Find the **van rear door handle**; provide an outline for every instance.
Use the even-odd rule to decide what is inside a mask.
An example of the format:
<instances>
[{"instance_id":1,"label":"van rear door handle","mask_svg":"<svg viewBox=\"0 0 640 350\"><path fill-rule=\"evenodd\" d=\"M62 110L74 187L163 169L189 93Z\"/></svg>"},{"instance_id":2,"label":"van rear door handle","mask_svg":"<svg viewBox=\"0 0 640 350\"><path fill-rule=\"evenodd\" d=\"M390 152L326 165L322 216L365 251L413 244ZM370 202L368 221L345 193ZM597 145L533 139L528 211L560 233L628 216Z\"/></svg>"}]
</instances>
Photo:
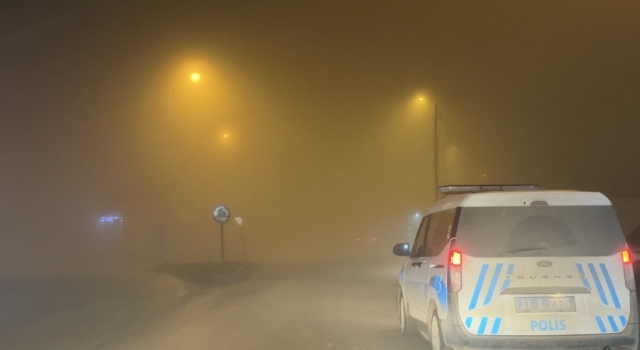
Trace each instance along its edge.
<instances>
[{"instance_id":1,"label":"van rear door handle","mask_svg":"<svg viewBox=\"0 0 640 350\"><path fill-rule=\"evenodd\" d=\"M415 267L421 267L422 263L423 262L414 262L410 264L412 265L410 266Z\"/></svg>"}]
</instances>

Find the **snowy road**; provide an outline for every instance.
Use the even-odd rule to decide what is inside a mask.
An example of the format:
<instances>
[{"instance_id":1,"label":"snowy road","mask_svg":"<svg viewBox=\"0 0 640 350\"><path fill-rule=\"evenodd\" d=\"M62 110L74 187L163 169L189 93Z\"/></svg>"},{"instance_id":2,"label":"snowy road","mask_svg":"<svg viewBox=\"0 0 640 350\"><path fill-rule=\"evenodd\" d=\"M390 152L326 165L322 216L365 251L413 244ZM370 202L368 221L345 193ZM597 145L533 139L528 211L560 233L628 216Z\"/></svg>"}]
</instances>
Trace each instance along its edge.
<instances>
[{"instance_id":1,"label":"snowy road","mask_svg":"<svg viewBox=\"0 0 640 350\"><path fill-rule=\"evenodd\" d=\"M311 261L307 262L265 263L257 265L248 273L232 283L199 284L192 278L187 280L153 272L129 273L119 277L104 276L53 278L5 278L0 283L5 313L0 320L0 349L165 349L169 350L230 349L424 349L428 345L418 337L404 338L397 330L395 304L395 279L398 263L380 264L374 266L354 263Z\"/></svg>"}]
</instances>

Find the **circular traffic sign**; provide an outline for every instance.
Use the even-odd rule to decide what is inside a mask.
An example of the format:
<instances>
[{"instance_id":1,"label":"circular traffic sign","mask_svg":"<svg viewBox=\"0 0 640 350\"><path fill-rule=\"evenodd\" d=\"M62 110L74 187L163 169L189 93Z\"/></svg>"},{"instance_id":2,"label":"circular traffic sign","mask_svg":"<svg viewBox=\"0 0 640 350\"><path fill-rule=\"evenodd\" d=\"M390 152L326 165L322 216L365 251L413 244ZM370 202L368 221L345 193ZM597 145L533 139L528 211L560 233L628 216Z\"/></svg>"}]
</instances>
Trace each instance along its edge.
<instances>
[{"instance_id":1,"label":"circular traffic sign","mask_svg":"<svg viewBox=\"0 0 640 350\"><path fill-rule=\"evenodd\" d=\"M212 211L212 215L214 220L218 223L223 224L229 221L231 214L229 208L226 206L221 204L216 206L215 206Z\"/></svg>"}]
</instances>

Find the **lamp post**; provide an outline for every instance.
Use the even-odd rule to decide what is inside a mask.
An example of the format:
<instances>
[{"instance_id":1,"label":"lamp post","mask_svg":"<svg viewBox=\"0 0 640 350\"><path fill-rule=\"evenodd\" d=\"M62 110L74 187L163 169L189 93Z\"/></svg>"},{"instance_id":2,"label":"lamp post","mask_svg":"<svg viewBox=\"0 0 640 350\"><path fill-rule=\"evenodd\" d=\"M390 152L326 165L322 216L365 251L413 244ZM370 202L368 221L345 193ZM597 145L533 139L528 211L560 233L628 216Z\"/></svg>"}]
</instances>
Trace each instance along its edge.
<instances>
[{"instance_id":1,"label":"lamp post","mask_svg":"<svg viewBox=\"0 0 640 350\"><path fill-rule=\"evenodd\" d=\"M433 160L434 192L434 200L438 200L439 196L438 194L439 180L439 139L438 126L440 110L437 105L428 95L418 94L417 98L414 99L413 105L414 111L418 112L419 115L424 115L429 113L427 111L431 110L431 105L433 105L433 145Z\"/></svg>"},{"instance_id":2,"label":"lamp post","mask_svg":"<svg viewBox=\"0 0 640 350\"><path fill-rule=\"evenodd\" d=\"M433 136L434 142L434 189L435 197L436 201L439 197L438 195L439 179L439 168L438 145L438 124L439 110L437 104L434 104L434 126L433 128L434 132Z\"/></svg>"}]
</instances>

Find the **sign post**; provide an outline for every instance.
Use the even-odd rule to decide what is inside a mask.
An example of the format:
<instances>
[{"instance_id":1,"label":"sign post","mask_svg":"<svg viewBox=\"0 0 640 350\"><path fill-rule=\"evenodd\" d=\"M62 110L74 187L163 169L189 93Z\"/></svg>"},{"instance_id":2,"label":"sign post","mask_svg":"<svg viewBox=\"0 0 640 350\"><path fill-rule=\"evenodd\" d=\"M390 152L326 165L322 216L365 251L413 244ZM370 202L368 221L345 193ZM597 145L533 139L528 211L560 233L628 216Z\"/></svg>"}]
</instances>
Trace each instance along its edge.
<instances>
[{"instance_id":1,"label":"sign post","mask_svg":"<svg viewBox=\"0 0 640 350\"><path fill-rule=\"evenodd\" d=\"M220 241L221 257L221 261L225 262L224 249L224 224L229 221L230 217L230 210L224 205L221 204L214 207L212 211L212 215L214 220L220 224Z\"/></svg>"},{"instance_id":2,"label":"sign post","mask_svg":"<svg viewBox=\"0 0 640 350\"><path fill-rule=\"evenodd\" d=\"M243 222L243 218L241 217L234 217L234 219L240 228L240 233L243 250L244 255L244 259L246 262L247 258L247 252L244 237L242 227Z\"/></svg>"}]
</instances>

